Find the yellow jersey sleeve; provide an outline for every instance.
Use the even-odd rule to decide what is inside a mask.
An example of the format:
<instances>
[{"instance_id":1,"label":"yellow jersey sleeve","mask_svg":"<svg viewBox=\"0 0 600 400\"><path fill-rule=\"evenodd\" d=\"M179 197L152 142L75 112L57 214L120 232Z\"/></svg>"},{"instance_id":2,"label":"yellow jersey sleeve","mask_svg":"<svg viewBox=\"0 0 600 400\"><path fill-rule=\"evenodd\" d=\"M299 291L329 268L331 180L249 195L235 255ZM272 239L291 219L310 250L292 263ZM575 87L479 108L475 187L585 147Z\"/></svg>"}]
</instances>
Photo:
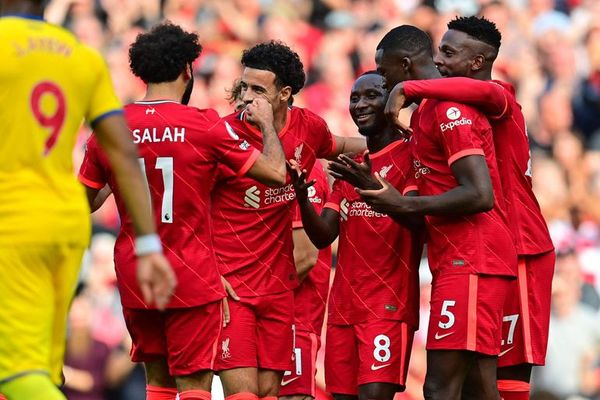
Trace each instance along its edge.
<instances>
[{"instance_id":1,"label":"yellow jersey sleeve","mask_svg":"<svg viewBox=\"0 0 600 400\"><path fill-rule=\"evenodd\" d=\"M86 119L92 126L101 119L109 115L122 112L122 106L116 95L108 69L102 56L95 50L86 47L89 53L90 59L89 65L97 70L97 79L95 87L90 98L90 103L85 116Z\"/></svg>"}]
</instances>

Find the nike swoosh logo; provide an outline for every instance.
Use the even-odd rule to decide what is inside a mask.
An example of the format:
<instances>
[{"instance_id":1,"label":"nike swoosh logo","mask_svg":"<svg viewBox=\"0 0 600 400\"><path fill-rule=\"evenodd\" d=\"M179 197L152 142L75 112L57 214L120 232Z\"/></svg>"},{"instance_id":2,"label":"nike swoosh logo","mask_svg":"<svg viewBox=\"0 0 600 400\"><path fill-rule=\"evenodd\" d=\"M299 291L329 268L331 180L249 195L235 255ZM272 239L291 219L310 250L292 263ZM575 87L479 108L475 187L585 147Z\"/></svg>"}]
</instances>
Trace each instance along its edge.
<instances>
[{"instance_id":1,"label":"nike swoosh logo","mask_svg":"<svg viewBox=\"0 0 600 400\"><path fill-rule=\"evenodd\" d=\"M451 332L449 333L448 333L441 335L438 333L435 334L434 338L437 340L439 340L448 336L452 335L455 332Z\"/></svg>"},{"instance_id":2,"label":"nike swoosh logo","mask_svg":"<svg viewBox=\"0 0 600 400\"><path fill-rule=\"evenodd\" d=\"M511 347L501 352L500 352L498 357L502 357L503 356L513 349L514 347L515 346Z\"/></svg>"},{"instance_id":3,"label":"nike swoosh logo","mask_svg":"<svg viewBox=\"0 0 600 400\"><path fill-rule=\"evenodd\" d=\"M379 365L377 366L373 364L371 366L371 370L375 371L386 367L392 364L389 363L387 364Z\"/></svg>"},{"instance_id":4,"label":"nike swoosh logo","mask_svg":"<svg viewBox=\"0 0 600 400\"><path fill-rule=\"evenodd\" d=\"M294 381L300 378L298 377L300 376L297 376L288 380L282 380L281 382L281 386L285 386Z\"/></svg>"}]
</instances>

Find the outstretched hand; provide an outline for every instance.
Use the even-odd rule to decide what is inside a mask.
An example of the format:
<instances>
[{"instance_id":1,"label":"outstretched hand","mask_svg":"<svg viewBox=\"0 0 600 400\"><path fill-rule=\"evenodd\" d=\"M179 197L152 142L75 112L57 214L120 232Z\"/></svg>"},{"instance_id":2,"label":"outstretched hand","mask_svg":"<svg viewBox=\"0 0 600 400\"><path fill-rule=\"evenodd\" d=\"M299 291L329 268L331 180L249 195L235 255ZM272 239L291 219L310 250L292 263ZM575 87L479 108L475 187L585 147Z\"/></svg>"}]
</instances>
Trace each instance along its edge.
<instances>
[{"instance_id":1,"label":"outstretched hand","mask_svg":"<svg viewBox=\"0 0 600 400\"><path fill-rule=\"evenodd\" d=\"M353 186L362 189L379 189L383 186L371 175L371 163L368 152L366 153L363 163L358 163L354 160L345 154L340 154L337 161L332 161L329 163L328 170L333 177L347 182Z\"/></svg>"},{"instance_id":2,"label":"outstretched hand","mask_svg":"<svg viewBox=\"0 0 600 400\"><path fill-rule=\"evenodd\" d=\"M412 132L411 128L400 121L399 116L401 109L408 106L403 87L403 83L400 82L390 91L384 112L389 121L391 122L397 132L406 138L410 136Z\"/></svg>"},{"instance_id":3,"label":"outstretched hand","mask_svg":"<svg viewBox=\"0 0 600 400\"><path fill-rule=\"evenodd\" d=\"M295 192L297 198L299 202L304 202L308 200L308 189L316 183L314 179L306 183L307 171L302 169L301 169L300 165L294 160L290 160L285 163L291 178L291 182L294 187Z\"/></svg>"},{"instance_id":4,"label":"outstretched hand","mask_svg":"<svg viewBox=\"0 0 600 400\"><path fill-rule=\"evenodd\" d=\"M393 186L376 172L375 177L380 185L380 189L370 190L356 189L357 192L365 202L371 206L374 210L381 213L398 215L403 214L408 212L405 205L405 197Z\"/></svg>"}]
</instances>

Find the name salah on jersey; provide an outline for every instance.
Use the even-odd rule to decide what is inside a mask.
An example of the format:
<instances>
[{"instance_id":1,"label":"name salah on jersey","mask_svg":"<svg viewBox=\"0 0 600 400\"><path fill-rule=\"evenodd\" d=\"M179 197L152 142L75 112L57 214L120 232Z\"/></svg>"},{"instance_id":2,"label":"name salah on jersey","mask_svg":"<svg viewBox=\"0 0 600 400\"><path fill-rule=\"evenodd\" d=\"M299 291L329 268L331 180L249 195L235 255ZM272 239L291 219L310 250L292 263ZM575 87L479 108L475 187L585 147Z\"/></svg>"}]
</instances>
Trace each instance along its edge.
<instances>
[{"instance_id":1,"label":"name salah on jersey","mask_svg":"<svg viewBox=\"0 0 600 400\"><path fill-rule=\"evenodd\" d=\"M173 142L178 142L182 143L185 142L185 127L164 127L162 130L154 127L153 128L133 129L132 132L135 144L148 143Z\"/></svg>"}]
</instances>

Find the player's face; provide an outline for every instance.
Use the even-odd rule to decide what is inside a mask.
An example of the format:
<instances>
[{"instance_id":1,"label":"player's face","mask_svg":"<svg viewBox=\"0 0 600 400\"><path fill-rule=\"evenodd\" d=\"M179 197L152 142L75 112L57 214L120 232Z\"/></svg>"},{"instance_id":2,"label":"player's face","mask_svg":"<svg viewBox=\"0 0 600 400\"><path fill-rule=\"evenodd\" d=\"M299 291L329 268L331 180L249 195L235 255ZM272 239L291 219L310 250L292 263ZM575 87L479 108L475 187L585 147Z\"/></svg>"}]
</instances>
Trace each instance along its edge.
<instances>
[{"instance_id":1,"label":"player's face","mask_svg":"<svg viewBox=\"0 0 600 400\"><path fill-rule=\"evenodd\" d=\"M287 107L287 100L282 102L282 91L287 88L278 88L276 82L276 75L270 71L257 69L246 67L242 74L240 83L241 89L240 97L245 105L251 104L254 99L261 97L266 99L273 107L274 112L282 106Z\"/></svg>"},{"instance_id":2,"label":"player's face","mask_svg":"<svg viewBox=\"0 0 600 400\"><path fill-rule=\"evenodd\" d=\"M387 92L384 88L384 81L383 76L372 74L359 77L354 84L351 91L349 109L350 114L360 133L365 136L379 133L384 130L387 122L384 111L388 96Z\"/></svg>"},{"instance_id":3,"label":"player's face","mask_svg":"<svg viewBox=\"0 0 600 400\"><path fill-rule=\"evenodd\" d=\"M442 75L447 77L458 76L469 77L472 73L472 63L474 55L469 43L471 40L467 34L463 32L454 30L448 30L444 35L441 41L438 53L434 56L434 61L438 69Z\"/></svg>"},{"instance_id":4,"label":"player's face","mask_svg":"<svg viewBox=\"0 0 600 400\"><path fill-rule=\"evenodd\" d=\"M377 68L377 72L383 76L385 81L384 88L387 90L392 90L397 83L410 79L409 78L402 65L402 58L390 51L385 52L381 49L376 51L375 59Z\"/></svg>"}]
</instances>

